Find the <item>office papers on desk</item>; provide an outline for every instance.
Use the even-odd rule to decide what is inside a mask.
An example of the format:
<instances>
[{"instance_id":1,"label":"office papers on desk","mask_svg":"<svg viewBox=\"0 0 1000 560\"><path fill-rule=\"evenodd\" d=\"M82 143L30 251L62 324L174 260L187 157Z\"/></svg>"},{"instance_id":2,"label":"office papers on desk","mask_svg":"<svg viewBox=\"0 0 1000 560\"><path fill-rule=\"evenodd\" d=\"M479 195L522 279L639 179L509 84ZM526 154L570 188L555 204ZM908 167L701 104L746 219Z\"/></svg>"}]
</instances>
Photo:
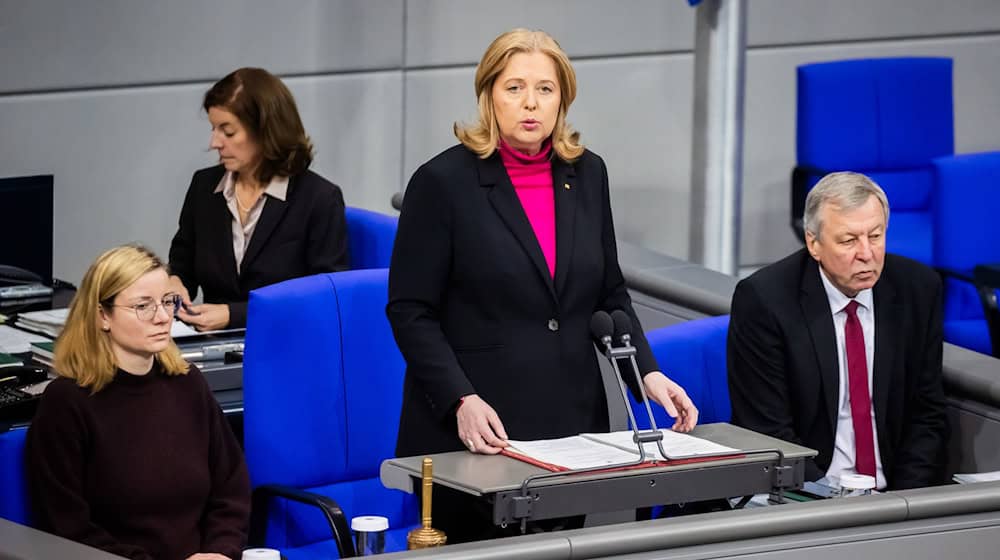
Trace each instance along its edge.
<instances>
[{"instance_id":1,"label":"office papers on desk","mask_svg":"<svg viewBox=\"0 0 1000 560\"><path fill-rule=\"evenodd\" d=\"M644 447L647 457L671 460L708 455L717 455L729 453L739 453L739 450L683 433L663 429L659 431L663 434L662 444L667 456L661 457L656 442L645 443ZM609 433L583 434L584 437L637 454L637 447L633 440L633 431L619 431Z\"/></svg>"},{"instance_id":2,"label":"office papers on desk","mask_svg":"<svg viewBox=\"0 0 1000 560\"><path fill-rule=\"evenodd\" d=\"M180 339L198 336L213 335L238 334L242 336L246 330L241 328L231 329L223 329L208 331L198 331L178 319L174 323L171 328L171 336L175 339Z\"/></svg>"},{"instance_id":3,"label":"office papers on desk","mask_svg":"<svg viewBox=\"0 0 1000 560\"><path fill-rule=\"evenodd\" d=\"M612 468L639 460L638 449L632 441L633 431L622 431L602 434L584 434L559 439L528 441L509 440L511 447L503 450L503 454L552 471L559 471L606 467ZM696 437L667 430L661 430L664 434L664 449L669 456L662 459L655 443L646 444L647 462L642 466L656 466L673 462L677 464L722 458L740 454L739 450Z\"/></svg>"},{"instance_id":4,"label":"office papers on desk","mask_svg":"<svg viewBox=\"0 0 1000 560\"><path fill-rule=\"evenodd\" d=\"M54 338L58 336L68 316L68 308L56 309L23 313L19 314L15 322L16 326L35 332L44 334ZM171 336L175 339L182 339L188 337L235 332L243 332L243 329L235 329L198 332L179 320L175 319L171 328Z\"/></svg>"},{"instance_id":5,"label":"office papers on desk","mask_svg":"<svg viewBox=\"0 0 1000 560\"><path fill-rule=\"evenodd\" d=\"M636 461L639 453L626 451L580 436L572 436L564 438L546 440L524 441L509 440L511 447L503 451L504 454L553 471L572 470L617 465Z\"/></svg>"},{"instance_id":6,"label":"office papers on desk","mask_svg":"<svg viewBox=\"0 0 1000 560\"><path fill-rule=\"evenodd\" d=\"M0 352L5 353L12 354L29 352L31 343L36 342L44 342L49 340L48 338L4 325L0 325Z\"/></svg>"},{"instance_id":7,"label":"office papers on desk","mask_svg":"<svg viewBox=\"0 0 1000 560\"><path fill-rule=\"evenodd\" d=\"M15 326L54 338L58 336L62 329L68 315L68 308L55 309L22 313L18 314L15 320Z\"/></svg>"},{"instance_id":8,"label":"office papers on desk","mask_svg":"<svg viewBox=\"0 0 1000 560\"><path fill-rule=\"evenodd\" d=\"M964 473L966 474L958 473L953 475L953 480L958 483L963 484L969 483L986 482L1000 481L1000 471L990 471L992 472L974 473Z\"/></svg>"}]
</instances>

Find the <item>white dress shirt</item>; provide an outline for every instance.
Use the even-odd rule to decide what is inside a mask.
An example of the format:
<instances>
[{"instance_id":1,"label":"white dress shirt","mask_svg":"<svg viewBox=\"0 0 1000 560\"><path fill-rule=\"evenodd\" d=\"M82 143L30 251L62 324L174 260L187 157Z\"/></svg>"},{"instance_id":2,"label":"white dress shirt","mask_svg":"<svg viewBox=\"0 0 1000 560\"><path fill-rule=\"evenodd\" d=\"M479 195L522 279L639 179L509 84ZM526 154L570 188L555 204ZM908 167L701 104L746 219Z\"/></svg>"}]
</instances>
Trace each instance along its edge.
<instances>
[{"instance_id":1,"label":"white dress shirt","mask_svg":"<svg viewBox=\"0 0 1000 560\"><path fill-rule=\"evenodd\" d=\"M849 395L849 382L845 338L845 326L848 314L843 310L851 300L832 284L820 266L820 275L829 302L834 324L837 348L839 379L839 396L835 443L830 465L825 477L829 482L838 486L842 474L855 474L855 437ZM872 390L875 343L875 312L872 289L867 289L859 292L854 299L859 304L856 312L863 331L869 396ZM878 442L878 437L873 404L870 409L876 466L876 488L881 489L887 487Z\"/></svg>"}]
</instances>

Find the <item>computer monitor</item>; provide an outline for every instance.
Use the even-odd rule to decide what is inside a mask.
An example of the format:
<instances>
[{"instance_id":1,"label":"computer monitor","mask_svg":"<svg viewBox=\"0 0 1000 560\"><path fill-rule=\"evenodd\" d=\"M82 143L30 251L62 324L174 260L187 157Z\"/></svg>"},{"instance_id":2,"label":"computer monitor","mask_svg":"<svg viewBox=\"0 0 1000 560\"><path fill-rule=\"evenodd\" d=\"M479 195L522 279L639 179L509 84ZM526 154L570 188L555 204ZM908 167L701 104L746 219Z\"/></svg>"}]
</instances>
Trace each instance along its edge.
<instances>
[{"instance_id":1,"label":"computer monitor","mask_svg":"<svg viewBox=\"0 0 1000 560\"><path fill-rule=\"evenodd\" d=\"M0 178L0 265L13 266L28 270L41 277L43 284L51 285L53 273L53 175L39 175L26 177Z\"/></svg>"}]
</instances>

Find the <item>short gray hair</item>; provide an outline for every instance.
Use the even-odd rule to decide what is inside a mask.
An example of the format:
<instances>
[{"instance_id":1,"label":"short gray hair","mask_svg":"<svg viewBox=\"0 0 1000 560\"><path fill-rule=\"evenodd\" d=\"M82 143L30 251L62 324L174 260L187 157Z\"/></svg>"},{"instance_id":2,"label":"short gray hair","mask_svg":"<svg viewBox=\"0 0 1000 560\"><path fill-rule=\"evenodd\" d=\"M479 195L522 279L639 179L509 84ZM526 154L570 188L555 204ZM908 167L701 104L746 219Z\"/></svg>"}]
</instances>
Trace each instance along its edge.
<instances>
[{"instance_id":1,"label":"short gray hair","mask_svg":"<svg viewBox=\"0 0 1000 560\"><path fill-rule=\"evenodd\" d=\"M827 174L811 189L806 199L803 218L804 230L818 239L822 224L819 213L824 204L830 203L842 210L853 210L865 204L871 196L875 196L882 206L885 219L885 227L888 228L889 216L889 207L886 195L882 188L870 178L860 173L844 171Z\"/></svg>"}]
</instances>

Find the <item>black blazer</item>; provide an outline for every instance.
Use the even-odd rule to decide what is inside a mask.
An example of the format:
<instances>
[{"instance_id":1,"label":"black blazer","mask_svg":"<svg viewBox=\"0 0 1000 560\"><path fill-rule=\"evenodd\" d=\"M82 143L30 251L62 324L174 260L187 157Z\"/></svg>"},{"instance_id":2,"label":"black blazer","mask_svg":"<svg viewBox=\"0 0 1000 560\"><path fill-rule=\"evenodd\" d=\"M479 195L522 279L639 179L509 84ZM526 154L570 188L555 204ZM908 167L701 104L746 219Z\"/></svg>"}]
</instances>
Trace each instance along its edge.
<instances>
[{"instance_id":1,"label":"black blazer","mask_svg":"<svg viewBox=\"0 0 1000 560\"><path fill-rule=\"evenodd\" d=\"M407 366L396 455L404 456L461 449L454 410L459 397L475 392L496 410L511 439L549 438L608 429L607 405L596 355L588 332L593 311L623 309L632 316L640 369L645 373L658 368L636 318L618 265L605 162L588 150L573 165L554 157L552 162L556 220L556 269L553 281L536 238L498 153L484 160L462 146L452 147L418 168L407 186L390 268L387 314Z\"/></svg>"},{"instance_id":2,"label":"black blazer","mask_svg":"<svg viewBox=\"0 0 1000 560\"><path fill-rule=\"evenodd\" d=\"M201 286L205 303L228 303L230 313L229 328L245 327L248 295L251 290L290 279L318 273L345 270L348 266L347 240L344 202L340 188L310 170L290 178L285 202L268 196L238 274L232 243L232 217L223 194L214 192L225 172L221 165L200 170L194 174L181 211L178 230L172 241L169 256L170 271L180 277L193 299Z\"/></svg>"},{"instance_id":3,"label":"black blazer","mask_svg":"<svg viewBox=\"0 0 1000 560\"><path fill-rule=\"evenodd\" d=\"M804 249L751 275L736 286L728 337L728 376L734 424L818 450L819 455L807 464L807 480L822 478L829 467L834 447L839 391L838 357L833 319L817 262ZM897 489L925 486L940 482L945 464L945 445L949 429L942 386L942 285L937 275L929 268L908 258L886 254L883 271L873 290L875 317L875 348L872 397L878 435L878 444L888 488Z\"/></svg>"}]
</instances>

